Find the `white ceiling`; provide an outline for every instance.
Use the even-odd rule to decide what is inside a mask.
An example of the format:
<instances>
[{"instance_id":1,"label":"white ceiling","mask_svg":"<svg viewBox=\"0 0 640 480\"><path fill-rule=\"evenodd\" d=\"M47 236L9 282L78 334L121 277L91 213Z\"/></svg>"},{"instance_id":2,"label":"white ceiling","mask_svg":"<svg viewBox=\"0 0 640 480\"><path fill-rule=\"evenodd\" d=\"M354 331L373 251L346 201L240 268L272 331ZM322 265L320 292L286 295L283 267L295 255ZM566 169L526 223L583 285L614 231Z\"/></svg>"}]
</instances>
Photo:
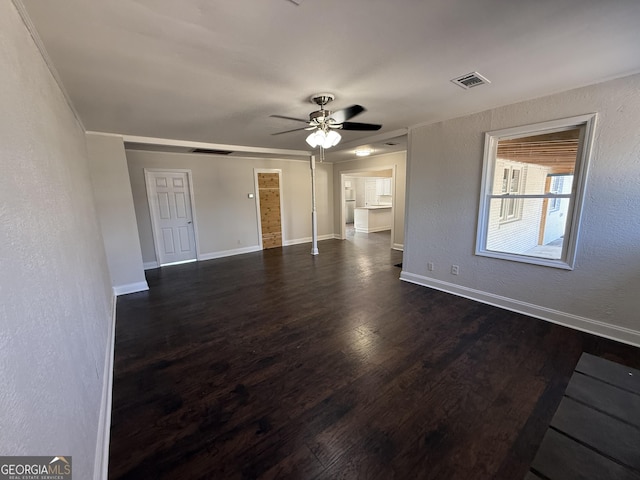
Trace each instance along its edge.
<instances>
[{"instance_id":1,"label":"white ceiling","mask_svg":"<svg viewBox=\"0 0 640 480\"><path fill-rule=\"evenodd\" d=\"M640 0L537 0L525 2L510 0L301 0L299 7L289 0L14 0L23 3L86 130L218 144L306 150L305 131L276 136L270 134L304 125L268 116L274 114L305 118L316 108L307 101L311 93L334 92L333 110L357 103L368 109L352 121L384 124L371 140L371 132L343 132L342 148L371 143L376 148L411 125L438 121L625 75L640 71ZM476 70L493 83L465 91L448 80Z\"/></svg>"}]
</instances>

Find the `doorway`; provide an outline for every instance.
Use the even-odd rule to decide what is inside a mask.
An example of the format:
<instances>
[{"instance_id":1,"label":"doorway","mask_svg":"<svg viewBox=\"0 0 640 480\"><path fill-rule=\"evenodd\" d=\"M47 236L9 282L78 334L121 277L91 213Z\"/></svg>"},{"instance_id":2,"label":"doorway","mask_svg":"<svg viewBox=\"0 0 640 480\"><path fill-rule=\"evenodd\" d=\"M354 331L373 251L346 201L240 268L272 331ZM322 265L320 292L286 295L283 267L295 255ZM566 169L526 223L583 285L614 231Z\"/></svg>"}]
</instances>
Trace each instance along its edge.
<instances>
[{"instance_id":1,"label":"doorway","mask_svg":"<svg viewBox=\"0 0 640 480\"><path fill-rule=\"evenodd\" d=\"M197 261L197 253L193 205L193 194L190 170L167 170L145 169L145 178L154 242L158 264L162 266Z\"/></svg>"},{"instance_id":2,"label":"doorway","mask_svg":"<svg viewBox=\"0 0 640 480\"><path fill-rule=\"evenodd\" d=\"M259 242L263 249L277 248L282 246L283 238L282 211L282 200L281 181L282 173L280 169L255 169L255 185L257 193L256 205L258 222Z\"/></svg>"},{"instance_id":3,"label":"doorway","mask_svg":"<svg viewBox=\"0 0 640 480\"><path fill-rule=\"evenodd\" d=\"M341 207L340 211L341 239L351 238L359 232L375 232L390 231L389 238L390 247L395 248L394 238L395 222L395 189L396 167L394 166L381 167L364 170L341 171ZM362 224L362 217L366 217L367 222L364 230L357 225L359 219ZM372 210L371 215L367 214L363 209ZM353 217L350 212L354 212Z\"/></svg>"}]
</instances>

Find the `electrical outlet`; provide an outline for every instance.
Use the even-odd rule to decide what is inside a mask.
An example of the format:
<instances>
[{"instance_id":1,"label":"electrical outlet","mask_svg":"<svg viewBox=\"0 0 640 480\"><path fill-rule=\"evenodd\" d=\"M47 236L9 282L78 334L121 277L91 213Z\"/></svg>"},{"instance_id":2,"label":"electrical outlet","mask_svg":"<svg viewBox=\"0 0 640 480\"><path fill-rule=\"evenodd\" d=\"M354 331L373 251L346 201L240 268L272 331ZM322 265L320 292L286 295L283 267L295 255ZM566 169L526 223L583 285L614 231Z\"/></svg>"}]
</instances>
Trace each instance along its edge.
<instances>
[{"instance_id":1,"label":"electrical outlet","mask_svg":"<svg viewBox=\"0 0 640 480\"><path fill-rule=\"evenodd\" d=\"M459 266L457 265L452 265L451 268L451 274L456 275L460 274L459 273Z\"/></svg>"},{"instance_id":2,"label":"electrical outlet","mask_svg":"<svg viewBox=\"0 0 640 480\"><path fill-rule=\"evenodd\" d=\"M428 271L434 271L434 263L432 262L428 262L427 267L428 267Z\"/></svg>"}]
</instances>

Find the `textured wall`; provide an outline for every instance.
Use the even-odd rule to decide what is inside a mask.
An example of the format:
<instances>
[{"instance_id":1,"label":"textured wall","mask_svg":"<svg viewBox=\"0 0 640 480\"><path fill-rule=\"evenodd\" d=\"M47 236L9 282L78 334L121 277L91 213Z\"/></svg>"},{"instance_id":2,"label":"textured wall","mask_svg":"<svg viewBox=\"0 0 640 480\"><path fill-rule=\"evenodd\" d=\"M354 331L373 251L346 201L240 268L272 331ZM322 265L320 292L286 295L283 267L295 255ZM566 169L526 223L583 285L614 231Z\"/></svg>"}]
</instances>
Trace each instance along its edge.
<instances>
[{"instance_id":1,"label":"textured wall","mask_svg":"<svg viewBox=\"0 0 640 480\"><path fill-rule=\"evenodd\" d=\"M254 168L280 168L282 172L284 241L293 241L311 237L311 178L309 162L303 161L212 156L208 155L149 152L127 150L127 157L144 262L155 262L156 258L144 178L144 168L178 168L191 169L193 176L199 251L203 255L250 247L258 246L258 233L255 200L247 198L247 194L254 191ZM318 224L318 235L333 234L333 193L331 164L317 164L316 173Z\"/></svg>"},{"instance_id":2,"label":"textured wall","mask_svg":"<svg viewBox=\"0 0 640 480\"><path fill-rule=\"evenodd\" d=\"M333 168L334 196L333 202L334 206L334 230L338 235L341 231L340 218L340 211L341 205L340 196L341 174L352 172L365 172L386 167L396 167L396 175L394 188L395 194L394 217L394 235L393 244L404 245L405 196L406 174L406 160L407 156L406 152L397 152L389 154L370 157L344 162L336 163ZM372 174L369 176L376 176Z\"/></svg>"},{"instance_id":3,"label":"textured wall","mask_svg":"<svg viewBox=\"0 0 640 480\"><path fill-rule=\"evenodd\" d=\"M103 382L104 363L111 318L112 293L104 251L97 221L88 169L84 135L11 2L0 2L0 159L2 170L0 177L0 320L0 442L2 455L73 455L74 478L89 479L93 474Z\"/></svg>"},{"instance_id":4,"label":"textured wall","mask_svg":"<svg viewBox=\"0 0 640 480\"><path fill-rule=\"evenodd\" d=\"M137 227L130 181L123 141L121 137L91 133L86 135L86 139L93 190L112 283L117 292L129 292L143 290L147 288Z\"/></svg>"},{"instance_id":5,"label":"textured wall","mask_svg":"<svg viewBox=\"0 0 640 480\"><path fill-rule=\"evenodd\" d=\"M405 247L404 270L417 275L504 297L619 327L619 334L637 335L640 331L638 293L640 286L640 190L640 75L628 77L504 107L444 122L411 129L408 165L408 235ZM475 256L474 250L483 156L484 132L552 120L592 112L599 114L583 212L575 270L571 271ZM449 274L452 263L460 266L460 275ZM434 262L436 269L432 272L427 271L427 262Z\"/></svg>"}]
</instances>

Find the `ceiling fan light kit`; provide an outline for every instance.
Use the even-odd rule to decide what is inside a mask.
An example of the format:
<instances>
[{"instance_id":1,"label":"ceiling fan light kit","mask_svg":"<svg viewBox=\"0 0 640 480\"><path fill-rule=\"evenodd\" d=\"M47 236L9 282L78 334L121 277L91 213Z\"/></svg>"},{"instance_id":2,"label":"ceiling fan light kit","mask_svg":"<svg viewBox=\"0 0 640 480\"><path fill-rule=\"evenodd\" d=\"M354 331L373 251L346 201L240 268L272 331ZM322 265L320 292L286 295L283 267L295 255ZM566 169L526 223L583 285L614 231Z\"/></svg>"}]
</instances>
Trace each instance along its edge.
<instances>
[{"instance_id":1,"label":"ceiling fan light kit","mask_svg":"<svg viewBox=\"0 0 640 480\"><path fill-rule=\"evenodd\" d=\"M331 148L339 143L341 139L341 135L334 130L330 130L326 132L320 129L317 129L306 138L306 142L313 148L320 146L325 149Z\"/></svg>"}]
</instances>

